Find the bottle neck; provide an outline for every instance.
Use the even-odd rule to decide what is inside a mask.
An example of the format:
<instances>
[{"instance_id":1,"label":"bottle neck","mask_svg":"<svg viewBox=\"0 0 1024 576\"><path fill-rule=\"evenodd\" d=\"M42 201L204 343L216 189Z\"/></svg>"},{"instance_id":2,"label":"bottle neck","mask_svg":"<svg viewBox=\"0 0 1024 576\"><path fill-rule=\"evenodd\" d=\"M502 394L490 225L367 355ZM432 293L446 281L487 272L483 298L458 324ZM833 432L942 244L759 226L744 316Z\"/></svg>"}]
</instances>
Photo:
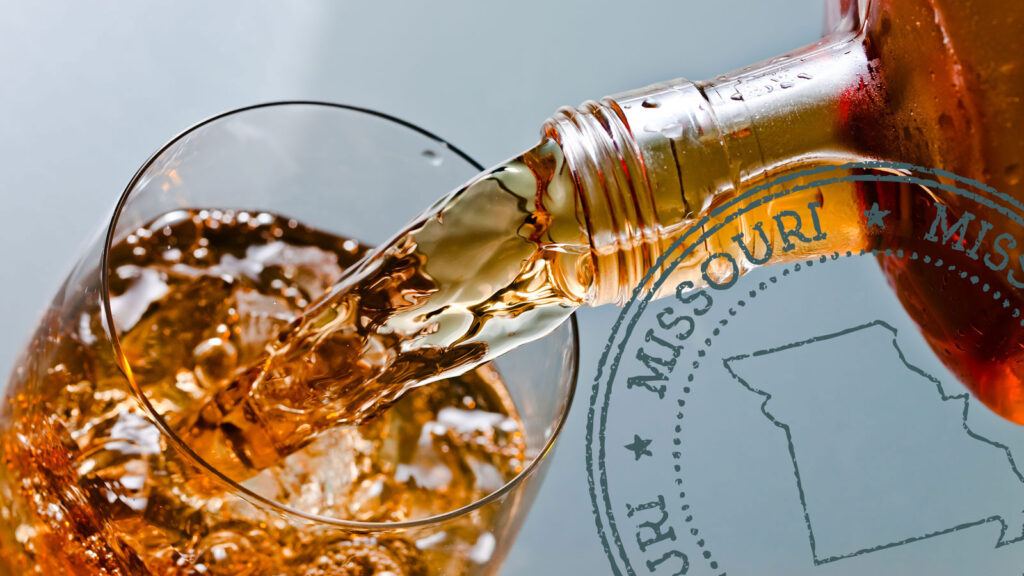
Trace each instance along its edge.
<instances>
[{"instance_id":1,"label":"bottle neck","mask_svg":"<svg viewBox=\"0 0 1024 576\"><path fill-rule=\"evenodd\" d=\"M865 139L849 129L851 119L882 103L870 62L857 34L847 33L704 83L680 79L589 102L575 109L562 107L545 125L544 132L560 144L577 190L581 217L588 228L594 280L585 302L590 305L624 302L679 233L702 212L723 197L747 189L785 172L821 163L841 163L869 156L858 143Z\"/></svg>"}]
</instances>

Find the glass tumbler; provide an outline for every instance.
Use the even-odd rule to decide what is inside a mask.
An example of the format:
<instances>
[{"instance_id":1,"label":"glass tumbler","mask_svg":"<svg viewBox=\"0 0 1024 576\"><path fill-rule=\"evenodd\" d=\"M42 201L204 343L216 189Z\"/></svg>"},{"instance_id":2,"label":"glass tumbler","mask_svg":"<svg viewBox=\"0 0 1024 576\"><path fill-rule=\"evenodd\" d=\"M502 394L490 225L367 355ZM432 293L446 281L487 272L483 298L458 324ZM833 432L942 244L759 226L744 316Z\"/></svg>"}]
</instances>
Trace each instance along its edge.
<instances>
[{"instance_id":1,"label":"glass tumbler","mask_svg":"<svg viewBox=\"0 0 1024 576\"><path fill-rule=\"evenodd\" d=\"M534 497L572 398L577 375L578 347L574 321L494 362L503 387L496 393L519 417L508 430L525 441L512 474L491 481L493 488L470 501L440 502L432 511L386 519L345 512L353 498L366 510L404 498L370 477L355 487L338 488L347 469L358 464L351 453L381 441L381 460L408 458L408 450L430 451L434 460L451 451L438 445L445 423L429 422L415 447L388 445L396 431L375 422L356 440L318 441L287 458L274 473L233 479L201 459L173 431L184 406L201 396L213 373L244 356L224 327L211 327L210 303L203 292L184 292L178 307L180 329L160 319L161 276L143 265L123 265L143 245L160 248L164 269L188 275L178 227L147 224L211 217L257 229L273 221L287 228L336 235L343 250L381 242L442 193L473 177L482 167L456 148L416 126L373 111L317 102L283 102L243 108L203 121L170 141L143 165L128 185L105 231L97 236L58 292L12 372L0 418L0 573L89 575L190 574L247 576L261 574L361 575L496 574ZM216 290L235 285L254 249L237 236L238 244L218 262L225 278L201 277ZM405 484L428 495L459 471L434 461L429 474L406 473ZM491 474L484 458L453 463L477 483ZM301 270L310 250L282 251L277 271ZM276 311L263 300L249 300L253 323L272 321ZM220 336L193 348L191 330L215 330ZM449 427L471 427L482 413L463 406L465 418ZM191 354L197 367L180 367L177 353ZM200 258L206 246L189 244L189 258ZM142 316L157 319L143 332L135 325ZM402 475L403 464L385 464L394 475Z\"/></svg>"}]
</instances>

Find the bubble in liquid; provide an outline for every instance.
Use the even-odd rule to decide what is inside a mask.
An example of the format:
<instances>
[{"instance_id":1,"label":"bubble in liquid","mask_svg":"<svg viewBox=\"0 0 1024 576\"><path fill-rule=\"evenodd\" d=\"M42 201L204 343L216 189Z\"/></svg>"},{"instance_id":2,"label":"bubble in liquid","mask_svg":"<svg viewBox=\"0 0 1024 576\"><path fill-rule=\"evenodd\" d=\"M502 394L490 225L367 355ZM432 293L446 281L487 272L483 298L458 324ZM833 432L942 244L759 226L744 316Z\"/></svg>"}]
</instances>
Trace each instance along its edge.
<instances>
[{"instance_id":1,"label":"bubble in liquid","mask_svg":"<svg viewBox=\"0 0 1024 576\"><path fill-rule=\"evenodd\" d=\"M18 542L24 544L36 536L36 532L35 528L27 524L20 524L15 532L15 537Z\"/></svg>"},{"instance_id":2,"label":"bubble in liquid","mask_svg":"<svg viewBox=\"0 0 1024 576\"><path fill-rule=\"evenodd\" d=\"M228 340L217 337L206 339L194 348L193 353L195 364L195 373L201 384L205 387L209 387L228 378L237 366L238 354L236 347Z\"/></svg>"},{"instance_id":3,"label":"bubble in liquid","mask_svg":"<svg viewBox=\"0 0 1024 576\"><path fill-rule=\"evenodd\" d=\"M177 262L181 261L183 255L181 250L177 248L171 248L164 251L162 255L163 259L168 262Z\"/></svg>"},{"instance_id":4,"label":"bubble in liquid","mask_svg":"<svg viewBox=\"0 0 1024 576\"><path fill-rule=\"evenodd\" d=\"M201 542L198 555L198 563L205 566L207 574L214 576L251 576L264 573L266 567L266 556L260 553L248 537L243 534L230 530L220 530L207 535Z\"/></svg>"}]
</instances>

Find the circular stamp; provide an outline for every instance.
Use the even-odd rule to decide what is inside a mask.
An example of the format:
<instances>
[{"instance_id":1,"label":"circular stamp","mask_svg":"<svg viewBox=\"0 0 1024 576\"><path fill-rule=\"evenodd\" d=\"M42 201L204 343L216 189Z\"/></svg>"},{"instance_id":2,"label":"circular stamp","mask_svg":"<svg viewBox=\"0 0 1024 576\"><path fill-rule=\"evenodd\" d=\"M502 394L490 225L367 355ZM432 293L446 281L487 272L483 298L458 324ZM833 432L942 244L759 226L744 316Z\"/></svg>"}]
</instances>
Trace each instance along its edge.
<instances>
[{"instance_id":1,"label":"circular stamp","mask_svg":"<svg viewBox=\"0 0 1024 576\"><path fill-rule=\"evenodd\" d=\"M589 398L586 462L596 528L614 574L791 574L1020 574L1024 558L1024 429L1014 390L1023 360L1024 259L1017 247L1024 234L1024 205L984 184L945 172L897 163L865 162L806 170L764 184L716 207L668 250L620 312L599 363ZM831 188L853 191L863 217L852 231L848 219L821 217L821 199L833 198ZM801 195L813 199L802 210L764 210L767 205ZM736 228L733 250L708 250L709 239ZM857 234L867 239L864 249L827 251ZM772 249L793 254L767 267Z\"/></svg>"}]
</instances>

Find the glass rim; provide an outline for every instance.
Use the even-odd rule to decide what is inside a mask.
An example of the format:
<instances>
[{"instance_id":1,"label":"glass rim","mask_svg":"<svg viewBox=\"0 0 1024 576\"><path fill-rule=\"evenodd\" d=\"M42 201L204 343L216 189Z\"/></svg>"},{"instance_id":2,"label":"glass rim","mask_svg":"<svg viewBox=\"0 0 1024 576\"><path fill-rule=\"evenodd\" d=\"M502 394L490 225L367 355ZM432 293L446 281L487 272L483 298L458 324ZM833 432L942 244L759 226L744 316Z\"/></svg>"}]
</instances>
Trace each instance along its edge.
<instances>
[{"instance_id":1,"label":"glass rim","mask_svg":"<svg viewBox=\"0 0 1024 576\"><path fill-rule=\"evenodd\" d=\"M115 231L123 210L144 173L170 148L198 129L230 116L265 108L291 106L305 106L331 108L366 114L401 125L442 144L479 171L485 168L460 149L437 135L413 123L382 112L358 106L314 100L283 100L255 104L233 109L210 116L190 126L170 139L152 154L147 159L134 174L122 193L113 212L104 237L100 266L100 304L103 314L103 325L112 346L115 358L135 395L160 431L176 449L195 465L225 485L239 497L256 506L267 508L314 523L327 525L352 531L377 532L414 528L441 523L460 517L501 499L535 473L554 446L566 422L575 394L578 381L580 356L579 335L575 312L569 316L572 357L569 376L569 387L564 409L559 412L551 428L551 434L547 441L521 472L484 497L464 506L443 513L422 518L397 522L369 522L341 519L304 512L257 493L233 480L197 454L173 431L136 382L121 346L109 300L109 288L108 257L113 244Z\"/></svg>"}]
</instances>

